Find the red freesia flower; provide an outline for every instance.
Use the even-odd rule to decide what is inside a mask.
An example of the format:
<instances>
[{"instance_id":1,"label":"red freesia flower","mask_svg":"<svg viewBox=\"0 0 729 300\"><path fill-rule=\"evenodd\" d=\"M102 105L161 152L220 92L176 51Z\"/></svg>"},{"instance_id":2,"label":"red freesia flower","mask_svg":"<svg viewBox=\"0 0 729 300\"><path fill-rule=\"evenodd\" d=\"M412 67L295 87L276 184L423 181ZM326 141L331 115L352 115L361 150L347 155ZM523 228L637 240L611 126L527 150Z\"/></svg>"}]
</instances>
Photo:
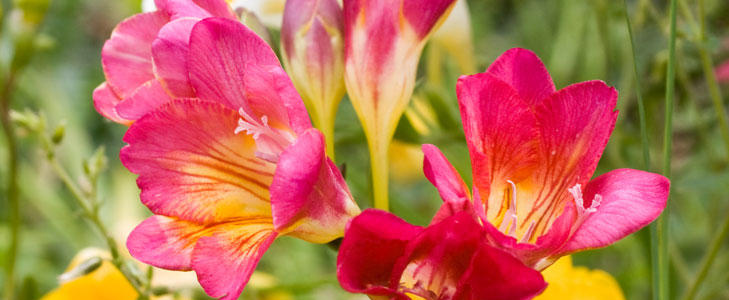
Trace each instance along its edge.
<instances>
[{"instance_id":1,"label":"red freesia flower","mask_svg":"<svg viewBox=\"0 0 729 300\"><path fill-rule=\"evenodd\" d=\"M617 91L601 81L591 81L574 84L557 91L546 69L537 56L525 49L511 49L498 58L485 73L460 77L457 90L463 123L472 163L474 188L472 195L455 170L435 146L424 144L426 177L436 186L445 203L436 217L436 222L460 211L467 211L482 222L492 244L514 255L527 265L541 271L561 256L585 249L604 247L634 232L654 220L665 207L669 189L669 180L660 175L632 169L619 169L590 180L616 121Z\"/></svg>"},{"instance_id":2,"label":"red freesia flower","mask_svg":"<svg viewBox=\"0 0 729 300\"><path fill-rule=\"evenodd\" d=\"M237 299L262 255L277 236L288 235L318 243L328 242L343 235L345 224L360 212L338 169L326 155L324 139L320 132L312 127L302 101L270 47L261 39L239 22L221 18L207 18L193 25L189 35L189 55L179 58L188 71L186 75L198 98L176 98L145 114L131 125L123 140L130 145L123 148L120 155L122 162L130 171L139 175L137 182L141 190L141 200L155 215L142 222L129 236L127 244L132 256L148 264L172 270L194 270L203 288L210 296Z\"/></svg>"},{"instance_id":3,"label":"red freesia flower","mask_svg":"<svg viewBox=\"0 0 729 300\"><path fill-rule=\"evenodd\" d=\"M189 81L185 57L187 56L190 32L195 23L206 17L219 17L237 19L225 0L155 0L157 11L137 14L121 22L114 30L102 49L102 66L107 81L96 88L93 94L94 106L100 114L117 123L128 124L161 105L179 97L194 97L194 91Z\"/></svg>"},{"instance_id":4,"label":"red freesia flower","mask_svg":"<svg viewBox=\"0 0 729 300\"><path fill-rule=\"evenodd\" d=\"M369 209L352 220L348 227L339 251L337 274L342 287L351 292L370 294L372 299L461 299L465 300L500 299L529 299L542 292L546 285L540 273L528 267L507 253L491 246L481 225L467 212L459 212L425 228L411 225L387 212Z\"/></svg>"}]
</instances>

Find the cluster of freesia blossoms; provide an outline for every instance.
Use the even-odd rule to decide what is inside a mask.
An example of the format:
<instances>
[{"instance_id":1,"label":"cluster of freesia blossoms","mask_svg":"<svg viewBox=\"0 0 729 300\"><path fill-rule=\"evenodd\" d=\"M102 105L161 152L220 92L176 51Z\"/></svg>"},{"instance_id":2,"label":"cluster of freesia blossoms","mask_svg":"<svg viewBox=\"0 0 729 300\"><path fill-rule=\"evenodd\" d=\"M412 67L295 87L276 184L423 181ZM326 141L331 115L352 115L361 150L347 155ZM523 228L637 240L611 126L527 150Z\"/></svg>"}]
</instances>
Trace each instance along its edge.
<instances>
[{"instance_id":1,"label":"cluster of freesia blossoms","mask_svg":"<svg viewBox=\"0 0 729 300\"><path fill-rule=\"evenodd\" d=\"M133 257L159 268L195 272L204 291L211 296L237 300L264 252L278 236L288 235L315 243L326 243L343 236L337 261L337 276L343 289L385 299L530 299L547 287L541 273L560 257L578 251L607 246L653 221L666 205L670 182L660 175L631 169L615 170L591 179L616 121L617 91L601 81L581 82L557 91L541 60L529 50L514 48L501 55L484 73L462 76L457 83L457 94L473 171L473 186L469 188L435 145L424 145L424 172L445 202L427 227L413 226L383 209L359 209L332 158L333 117L346 91L362 123L372 155L374 182L388 163L377 154L387 150L396 125L413 92L419 56L430 34L447 16L456 0L344 0L342 6L335 0L287 0L281 35L282 53L287 73L268 44L243 24L225 0L155 0L156 11L134 15L120 23L102 49L102 64L107 81L94 90L94 106L105 118L129 126L120 155L121 163L138 176L142 202L155 214L137 226L126 242ZM375 207L386 209L387 176L383 185L375 185Z\"/></svg>"}]
</instances>

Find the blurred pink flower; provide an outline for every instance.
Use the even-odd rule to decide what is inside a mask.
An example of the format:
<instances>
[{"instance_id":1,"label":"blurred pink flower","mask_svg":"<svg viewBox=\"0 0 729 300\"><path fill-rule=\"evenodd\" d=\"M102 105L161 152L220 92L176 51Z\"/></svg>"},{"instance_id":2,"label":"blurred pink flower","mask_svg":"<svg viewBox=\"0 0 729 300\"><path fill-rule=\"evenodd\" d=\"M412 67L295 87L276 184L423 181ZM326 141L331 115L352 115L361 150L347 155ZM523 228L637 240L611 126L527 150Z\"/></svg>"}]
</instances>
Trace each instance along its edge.
<instances>
[{"instance_id":1,"label":"blurred pink flower","mask_svg":"<svg viewBox=\"0 0 729 300\"><path fill-rule=\"evenodd\" d=\"M561 256L585 249L604 247L634 232L654 220L665 207L669 191L669 180L661 175L630 169L617 169L590 180L615 124L617 91L601 81L591 81L573 84L557 92L545 67L536 55L528 50L515 48L503 53L484 73L461 77L458 82L457 91L466 138L471 158L474 185L472 194L442 153L434 145L424 145L425 159L424 169L426 176L437 188L445 202L434 221L446 218L460 211L469 211L483 223L492 244L514 255L528 266L542 270Z\"/></svg>"},{"instance_id":2,"label":"blurred pink flower","mask_svg":"<svg viewBox=\"0 0 729 300\"><path fill-rule=\"evenodd\" d=\"M194 93L189 81L185 64L188 51L189 34L195 23L206 17L222 17L232 19L237 19L225 0L154 0L158 11L136 14L121 22L114 30L102 49L102 65L106 79L93 93L94 106L99 113L112 121L128 125L148 112L176 97L194 97Z\"/></svg>"},{"instance_id":3,"label":"blurred pink flower","mask_svg":"<svg viewBox=\"0 0 729 300\"><path fill-rule=\"evenodd\" d=\"M511 255L490 245L483 228L471 215L465 212L459 212L425 228L412 225L387 212L369 209L353 219L349 225L340 248L337 264L337 275L342 287L351 292L370 294L373 299L467 299L475 300L486 299L530 299L544 290L546 283L539 272L528 267Z\"/></svg>"},{"instance_id":4,"label":"blurred pink flower","mask_svg":"<svg viewBox=\"0 0 729 300\"><path fill-rule=\"evenodd\" d=\"M180 57L189 72L189 82L198 99L177 98L144 115L132 124L123 140L129 144L120 153L121 161L130 171L139 175L137 182L141 190L141 200L155 215L142 222L129 236L127 246L134 257L148 264L172 270L194 270L202 287L210 296L237 299L262 255L277 236L288 235L317 243L328 242L343 235L345 224L360 212L339 170L325 154L324 138L318 130L312 128L302 101L272 50L264 41L239 22L221 18L207 18L194 24L189 36L189 55Z\"/></svg>"},{"instance_id":5,"label":"blurred pink flower","mask_svg":"<svg viewBox=\"0 0 729 300\"><path fill-rule=\"evenodd\" d=\"M722 83L726 83L729 82L729 60L722 62L718 67L717 66L715 73L716 71L717 80Z\"/></svg>"}]
</instances>

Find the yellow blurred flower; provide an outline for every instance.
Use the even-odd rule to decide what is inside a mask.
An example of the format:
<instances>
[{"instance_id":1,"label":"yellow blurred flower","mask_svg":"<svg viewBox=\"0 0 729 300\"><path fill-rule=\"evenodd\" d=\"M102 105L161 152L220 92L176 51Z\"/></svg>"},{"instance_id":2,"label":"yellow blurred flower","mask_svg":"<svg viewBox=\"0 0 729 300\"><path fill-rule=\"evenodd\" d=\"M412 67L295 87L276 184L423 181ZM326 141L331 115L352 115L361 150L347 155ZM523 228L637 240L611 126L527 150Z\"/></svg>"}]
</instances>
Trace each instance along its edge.
<instances>
[{"instance_id":1,"label":"yellow blurred flower","mask_svg":"<svg viewBox=\"0 0 729 300\"><path fill-rule=\"evenodd\" d=\"M424 155L421 149L421 145L407 143L395 140L390 145L389 150L390 172L396 182L403 184L411 183L424 178L422 168Z\"/></svg>"},{"instance_id":2,"label":"yellow blurred flower","mask_svg":"<svg viewBox=\"0 0 729 300\"><path fill-rule=\"evenodd\" d=\"M549 284L544 293L533 299L540 300L612 300L624 300L625 298L619 285L615 279L608 273L602 270L590 270L585 267L573 266L571 256L565 256L560 259L554 264L541 273Z\"/></svg>"},{"instance_id":3,"label":"yellow blurred flower","mask_svg":"<svg viewBox=\"0 0 729 300\"><path fill-rule=\"evenodd\" d=\"M432 46L441 47L451 56L456 59L458 66L462 74L471 74L476 72L476 65L473 42L472 38L471 21L468 4L465 0L458 0L449 16L438 30L431 36Z\"/></svg>"},{"instance_id":4,"label":"yellow blurred flower","mask_svg":"<svg viewBox=\"0 0 729 300\"><path fill-rule=\"evenodd\" d=\"M110 255L107 251L96 248L86 248L78 253L71 261L64 274L59 276L60 286L41 298L42 300L136 300L138 294L124 276L110 261ZM248 286L255 289L265 289L275 287L278 283L277 279L270 274L256 271L251 277ZM274 291L263 294L263 300L288 300L293 299L292 295L285 291ZM100 258L102 262L97 268L86 274L78 268L81 264L96 258ZM173 289L188 288L187 286L157 277L168 277L169 274L161 270L156 270L159 276L154 277L165 283L173 283ZM152 300L186 300L191 299L183 293L177 296L169 295L152 297ZM187 274L195 275L191 272Z\"/></svg>"},{"instance_id":5,"label":"yellow blurred flower","mask_svg":"<svg viewBox=\"0 0 729 300\"><path fill-rule=\"evenodd\" d=\"M88 248L83 250L73 258L69 266L66 271L70 271L89 259L96 257L103 259L103 261L97 269L85 275L80 276L63 283L57 288L44 296L41 300L83 300L87 299L92 300L102 299L113 300L135 300L138 294L122 274L109 260L109 254L105 251L93 248Z\"/></svg>"},{"instance_id":6,"label":"yellow blurred flower","mask_svg":"<svg viewBox=\"0 0 729 300\"><path fill-rule=\"evenodd\" d=\"M423 172L423 161L424 155L421 148L422 144L409 143L397 140L393 140L389 148L390 173L394 181L403 184L408 184L425 178ZM411 101L405 111L404 116L419 136L424 137L429 136L440 127L435 110L424 96L416 93L412 96Z\"/></svg>"}]
</instances>

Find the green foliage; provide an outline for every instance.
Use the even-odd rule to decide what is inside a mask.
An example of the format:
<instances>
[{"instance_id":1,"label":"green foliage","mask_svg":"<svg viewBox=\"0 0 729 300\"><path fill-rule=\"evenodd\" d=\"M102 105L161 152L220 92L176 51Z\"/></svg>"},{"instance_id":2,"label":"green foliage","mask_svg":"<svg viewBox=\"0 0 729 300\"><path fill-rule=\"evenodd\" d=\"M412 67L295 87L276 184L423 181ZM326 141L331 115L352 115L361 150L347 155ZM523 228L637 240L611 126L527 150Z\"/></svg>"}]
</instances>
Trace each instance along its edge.
<instances>
[{"instance_id":1,"label":"green foliage","mask_svg":"<svg viewBox=\"0 0 729 300\"><path fill-rule=\"evenodd\" d=\"M54 156L83 194L104 199L92 205L123 253L127 233L150 212L140 203L133 175L121 166L118 157L124 127L104 120L93 109L90 92L104 80L100 62L100 48L117 22L138 11L138 1L61 0L1 1L0 18L0 89L9 78L9 70L24 70L16 76L11 109L18 137L19 161L18 176L22 226L15 284L18 296L35 299L57 286L56 276L63 273L71 257L81 248L108 243L88 223L82 222L73 196L53 174L43 147L54 147ZM527 0L521 1L471 0L470 5L478 70L484 70L499 54L512 47L528 47L544 59L559 88L580 81L600 78L620 91L618 122L596 174L623 167L643 168L644 162L630 42L621 1L597 0ZM669 231L670 295L682 295L692 282L709 244L729 210L725 186L729 179L729 162L720 126L704 70L703 50L717 63L729 58L729 50L723 41L729 37L729 2L721 0L706 1L706 42L700 44L699 27L692 25L688 13L699 16L695 1L681 0L689 12L679 10L677 28L675 109L673 119L672 178ZM633 28L638 75L645 108L650 170L658 170L664 156L661 152L669 27L667 1L627 0ZM273 276L277 282L271 285L251 285L244 291L242 299L270 299L276 295L289 295L296 299L347 299L335 279L336 252L323 245L314 245L291 238L281 238L268 251L257 269ZM410 143L433 143L440 147L467 182L471 182L468 152L465 146L455 92L455 81L460 74L450 58L444 60L442 85L433 85L422 75L415 93L437 113L429 135L420 134L410 120L402 119L395 138ZM605 249L580 253L574 257L575 264L606 270L617 278L628 299L647 299L651 296L649 236L645 229ZM336 164L347 164L347 181L355 198L363 208L371 204L372 193L366 142L352 105L346 99L341 104L336 122ZM422 177L414 182L391 182L391 211L416 224L426 225L441 203L435 189ZM700 299L729 299L729 257L725 240L697 294ZM10 227L9 205L3 196L0 206L0 262L6 260ZM194 281L163 284L150 290L156 294L187 289L205 299ZM7 194L6 137L0 138L0 193ZM49 145L39 145L33 133L47 133ZM137 278L147 278L137 267L126 267ZM22 11L21 21L12 19L13 11ZM167 276L155 271L157 280ZM65 124L47 129L48 124ZM718 87L727 93L728 85Z\"/></svg>"}]
</instances>

